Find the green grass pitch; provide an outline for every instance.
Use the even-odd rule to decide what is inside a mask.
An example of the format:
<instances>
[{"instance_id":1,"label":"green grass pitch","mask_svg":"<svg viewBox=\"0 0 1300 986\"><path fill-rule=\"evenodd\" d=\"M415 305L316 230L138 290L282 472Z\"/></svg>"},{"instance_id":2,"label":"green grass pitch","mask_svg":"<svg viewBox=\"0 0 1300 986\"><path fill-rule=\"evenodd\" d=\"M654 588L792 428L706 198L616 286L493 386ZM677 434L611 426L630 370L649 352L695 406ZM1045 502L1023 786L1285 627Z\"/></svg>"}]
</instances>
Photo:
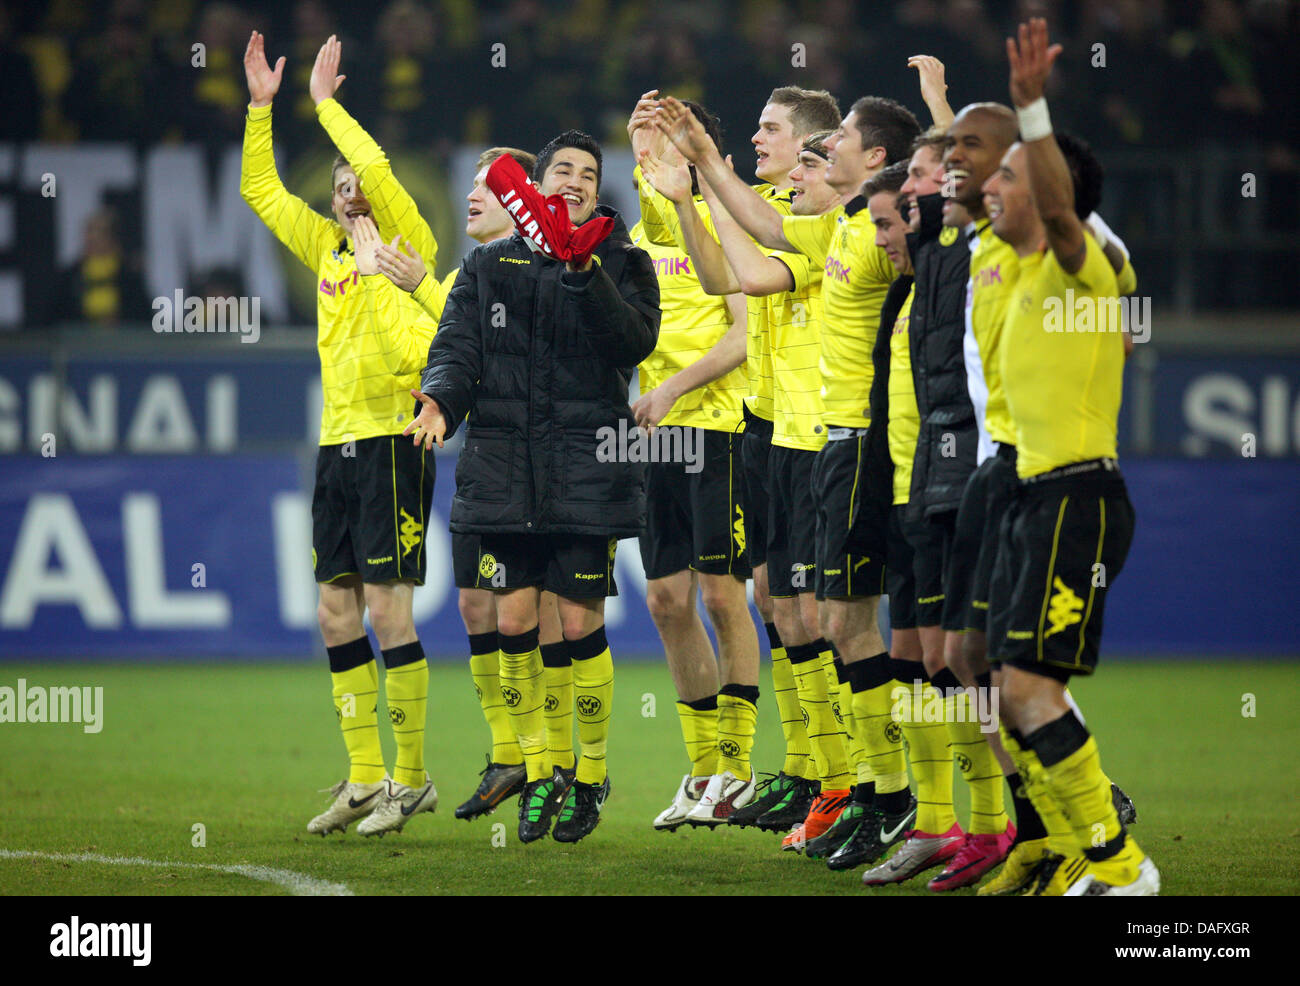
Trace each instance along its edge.
<instances>
[{"instance_id":1,"label":"green grass pitch","mask_svg":"<svg viewBox=\"0 0 1300 986\"><path fill-rule=\"evenodd\" d=\"M865 890L856 874L837 874L798 855L780 853L778 837L750 830L654 832L649 822L667 805L686 766L669 676L663 664L619 661L609 754L613 791L599 828L576 847L545 840L525 847L516 840L515 801L473 824L454 820L452 811L476 786L488 739L464 662L438 663L431 669L427 763L441 797L437 814L417 816L402 834L368 841L354 834L309 837L304 824L328 803L322 789L345 775L346 759L331 705L328 672L317 665L0 665L0 685L103 686L103 732L87 735L78 724L0 724L0 894L190 895L286 893L283 886L205 867L245 864L283 869L364 894L927 894L922 878L900 887ZM1140 817L1132 832L1161 868L1164 893L1174 895L1296 894L1300 889L1300 825L1294 809L1300 771L1294 752L1300 744L1300 676L1296 663L1196 662L1127 663L1114 659L1074 690L1098 739L1105 769L1134 797ZM760 770L777 770L783 747L766 669L754 761ZM88 853L153 860L165 865L114 865L49 856ZM966 791L957 777L958 818L966 820ZM386 755L392 764L391 732L380 718ZM206 846L194 847L196 824L204 827ZM1242 713L1254 695L1254 716Z\"/></svg>"}]
</instances>

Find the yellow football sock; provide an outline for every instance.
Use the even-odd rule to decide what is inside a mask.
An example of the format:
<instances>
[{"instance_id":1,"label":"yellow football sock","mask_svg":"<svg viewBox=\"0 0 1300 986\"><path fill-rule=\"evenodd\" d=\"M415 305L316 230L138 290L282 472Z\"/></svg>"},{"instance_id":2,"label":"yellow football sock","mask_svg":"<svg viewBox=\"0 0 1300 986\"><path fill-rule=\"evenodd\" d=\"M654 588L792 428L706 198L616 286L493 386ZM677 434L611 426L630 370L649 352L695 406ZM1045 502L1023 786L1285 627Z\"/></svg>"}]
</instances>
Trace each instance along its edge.
<instances>
[{"instance_id":1,"label":"yellow football sock","mask_svg":"<svg viewBox=\"0 0 1300 986\"><path fill-rule=\"evenodd\" d=\"M576 767L576 781L588 784L601 784L607 777L606 752L612 704L614 671L611 653L607 645L604 626L585 637L567 644L573 663L573 681L577 715L580 755Z\"/></svg>"},{"instance_id":2,"label":"yellow football sock","mask_svg":"<svg viewBox=\"0 0 1300 986\"><path fill-rule=\"evenodd\" d=\"M823 791L847 790L852 782L849 772L847 749L844 736L831 710L828 682L821 656L824 647L816 642L788 648L799 697L800 705L807 722L807 727L813 758Z\"/></svg>"},{"instance_id":3,"label":"yellow football sock","mask_svg":"<svg viewBox=\"0 0 1300 986\"><path fill-rule=\"evenodd\" d=\"M850 770L855 779L855 784L870 783L874 778L870 762L867 757L864 742L853 715L852 692L850 683L847 679L837 683L837 700L834 707L837 714L837 718L841 718L845 732Z\"/></svg>"},{"instance_id":4,"label":"yellow football sock","mask_svg":"<svg viewBox=\"0 0 1300 986\"><path fill-rule=\"evenodd\" d=\"M716 772L730 771L738 779L748 779L753 777L750 756L756 730L758 690L756 686L744 686L729 684L724 686L718 696L717 739L718 754Z\"/></svg>"},{"instance_id":5,"label":"yellow football sock","mask_svg":"<svg viewBox=\"0 0 1300 986\"><path fill-rule=\"evenodd\" d=\"M573 666L567 652L567 644L563 641L552 644L542 644L540 648L543 662L546 693L544 712L548 751L552 765L565 769L572 769L576 766L573 746L574 676Z\"/></svg>"},{"instance_id":6,"label":"yellow football sock","mask_svg":"<svg viewBox=\"0 0 1300 986\"><path fill-rule=\"evenodd\" d=\"M496 632L470 636L471 645L470 670L483 714L492 738L491 762L507 765L523 764L523 757L514 733L510 715L502 697L499 673L499 652Z\"/></svg>"},{"instance_id":7,"label":"yellow football sock","mask_svg":"<svg viewBox=\"0 0 1300 986\"><path fill-rule=\"evenodd\" d=\"M716 773L718 753L717 747L718 706L716 695L688 703L681 701L675 702L688 757L692 762L691 777L707 777Z\"/></svg>"},{"instance_id":8,"label":"yellow football sock","mask_svg":"<svg viewBox=\"0 0 1300 986\"><path fill-rule=\"evenodd\" d=\"M1050 851L1068 857L1081 855L1081 849L1070 826L1049 788L1042 766L1033 750L1021 744L1004 726L1001 731L1004 746L1016 766L1025 792L1038 814L1047 833L1047 843Z\"/></svg>"},{"instance_id":9,"label":"yellow football sock","mask_svg":"<svg viewBox=\"0 0 1300 986\"><path fill-rule=\"evenodd\" d=\"M883 653L848 666L852 687L852 711L856 730L864 746L865 759L875 784L875 793L884 795L908 788L906 757L903 750L903 730L894 717L894 689L904 687L893 679L888 655Z\"/></svg>"},{"instance_id":10,"label":"yellow football sock","mask_svg":"<svg viewBox=\"0 0 1300 986\"><path fill-rule=\"evenodd\" d=\"M362 637L343 645L327 648L330 657L333 700L350 763L348 780L353 783L376 783L387 775L378 731L377 718L378 676L368 638Z\"/></svg>"},{"instance_id":11,"label":"yellow football sock","mask_svg":"<svg viewBox=\"0 0 1300 986\"><path fill-rule=\"evenodd\" d=\"M785 740L786 750L782 771L789 776L816 779L815 769L811 760L811 750L806 726L803 719L794 675L785 647L774 644L771 648L773 690ZM774 627L769 625L769 638L777 640Z\"/></svg>"},{"instance_id":12,"label":"yellow football sock","mask_svg":"<svg viewBox=\"0 0 1300 986\"><path fill-rule=\"evenodd\" d=\"M952 761L944 719L947 711L943 697L927 681L921 690L922 702L920 708L914 700L903 704L905 716L901 725L908 743L908 758L917 787L918 810L915 829L934 835L946 833L957 822L952 803L953 776Z\"/></svg>"},{"instance_id":13,"label":"yellow football sock","mask_svg":"<svg viewBox=\"0 0 1300 986\"><path fill-rule=\"evenodd\" d=\"M528 782L545 779L552 773L548 754L543 710L545 699L544 669L538 644L538 632L535 626L529 631L515 636L499 635L500 649L499 669L502 696L508 709L526 768Z\"/></svg>"},{"instance_id":14,"label":"yellow football sock","mask_svg":"<svg viewBox=\"0 0 1300 986\"><path fill-rule=\"evenodd\" d=\"M973 834L1001 834L1006 830L1009 819L1005 811L1003 775L970 701L968 693L963 690L954 697L947 724L947 730L952 756L969 788L971 808L969 832Z\"/></svg>"},{"instance_id":15,"label":"yellow football sock","mask_svg":"<svg viewBox=\"0 0 1300 986\"><path fill-rule=\"evenodd\" d=\"M424 751L428 682L428 667L419 640L381 652L386 666L385 691L389 717L392 723L397 752L393 778L397 783L419 788L425 784Z\"/></svg>"}]
</instances>

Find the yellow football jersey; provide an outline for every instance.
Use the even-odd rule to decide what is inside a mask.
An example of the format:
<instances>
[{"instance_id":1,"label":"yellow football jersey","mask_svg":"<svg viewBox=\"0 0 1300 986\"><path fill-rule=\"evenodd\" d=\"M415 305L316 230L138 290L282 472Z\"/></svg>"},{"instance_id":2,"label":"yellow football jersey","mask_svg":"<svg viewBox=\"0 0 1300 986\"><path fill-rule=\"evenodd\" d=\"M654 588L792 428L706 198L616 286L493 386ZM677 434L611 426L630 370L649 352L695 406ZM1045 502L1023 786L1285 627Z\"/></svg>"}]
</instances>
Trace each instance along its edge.
<instances>
[{"instance_id":1,"label":"yellow football jersey","mask_svg":"<svg viewBox=\"0 0 1300 986\"><path fill-rule=\"evenodd\" d=\"M412 401L408 390L417 386L437 324L407 295L381 277L368 286L362 283L351 247L340 224L313 211L302 199L288 193L278 177L272 147L272 113L269 107L248 107L242 162L241 193L257 214L298 259L314 271L317 281L318 350L321 362L322 414L320 445L331 445L367 438L400 434L410 419ZM391 320L377 320L371 315L375 301L370 288L387 296L389 289L397 292L385 310L391 313ZM426 245L425 263L433 263L436 244ZM377 177L374 186L362 185L369 198L380 183ZM378 207L372 199L372 208L378 216Z\"/></svg>"},{"instance_id":2,"label":"yellow football jersey","mask_svg":"<svg viewBox=\"0 0 1300 986\"><path fill-rule=\"evenodd\" d=\"M906 504L909 500L911 479L916 446L919 436L920 420L911 365L909 322L915 290L914 285L906 297L893 326L890 339L889 400L887 439L894 468L893 475L894 505Z\"/></svg>"},{"instance_id":3,"label":"yellow football jersey","mask_svg":"<svg viewBox=\"0 0 1300 986\"><path fill-rule=\"evenodd\" d=\"M883 248L875 246L875 228L860 196L852 201L849 208L842 207L818 216L787 216L783 221L784 234L791 244L823 268L821 338L821 368L824 379L822 395L825 407L824 424L836 427L865 427L870 423L869 395L874 372L871 355L879 325L880 311L889 287L898 274Z\"/></svg>"},{"instance_id":4,"label":"yellow football jersey","mask_svg":"<svg viewBox=\"0 0 1300 986\"><path fill-rule=\"evenodd\" d=\"M1091 235L1085 233L1086 251L1084 264L1075 275L1065 272L1050 249L1020 259L1020 271L1004 326L1001 353L1002 381L1015 431L1018 473L1023 479L1073 463L1099 458L1115 458L1124 361L1117 279L1113 269Z\"/></svg>"},{"instance_id":5,"label":"yellow football jersey","mask_svg":"<svg viewBox=\"0 0 1300 986\"><path fill-rule=\"evenodd\" d=\"M985 425L991 439L1000 443L1015 444L1015 428L1008 409L1002 381L1001 358L1001 341L1009 302L1019 275L1019 260L1013 248L995 235L988 222L977 233L978 244L972 254L970 266L972 287L971 324L980 356L988 398L985 410Z\"/></svg>"}]
</instances>

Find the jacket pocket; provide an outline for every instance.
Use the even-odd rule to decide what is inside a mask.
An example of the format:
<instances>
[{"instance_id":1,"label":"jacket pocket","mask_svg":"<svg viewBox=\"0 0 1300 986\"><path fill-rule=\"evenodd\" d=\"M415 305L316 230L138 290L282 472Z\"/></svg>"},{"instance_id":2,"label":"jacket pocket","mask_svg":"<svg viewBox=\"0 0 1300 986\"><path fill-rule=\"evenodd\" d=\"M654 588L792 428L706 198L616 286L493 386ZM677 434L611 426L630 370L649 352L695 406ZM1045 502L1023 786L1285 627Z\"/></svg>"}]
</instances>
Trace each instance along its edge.
<instances>
[{"instance_id":1,"label":"jacket pocket","mask_svg":"<svg viewBox=\"0 0 1300 986\"><path fill-rule=\"evenodd\" d=\"M607 432L592 429L565 430L561 459L563 474L563 499L565 503L587 503L619 505L635 500L643 482L643 465L627 461L628 449L617 438L619 431L616 421Z\"/></svg>"},{"instance_id":2,"label":"jacket pocket","mask_svg":"<svg viewBox=\"0 0 1300 986\"><path fill-rule=\"evenodd\" d=\"M505 502L509 501L514 469L513 447L516 440L507 433L491 431L477 431L467 437L457 462L456 473L457 496L466 501L493 502Z\"/></svg>"}]
</instances>

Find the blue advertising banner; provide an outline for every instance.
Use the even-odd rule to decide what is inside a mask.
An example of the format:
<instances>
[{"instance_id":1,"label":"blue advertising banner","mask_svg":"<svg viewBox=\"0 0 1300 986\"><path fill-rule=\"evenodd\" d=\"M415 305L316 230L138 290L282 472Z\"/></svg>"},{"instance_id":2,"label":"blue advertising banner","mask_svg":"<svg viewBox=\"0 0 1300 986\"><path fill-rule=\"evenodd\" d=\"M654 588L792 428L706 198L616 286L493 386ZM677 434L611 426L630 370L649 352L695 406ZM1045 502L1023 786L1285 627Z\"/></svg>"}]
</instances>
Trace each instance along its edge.
<instances>
[{"instance_id":1,"label":"blue advertising banner","mask_svg":"<svg viewBox=\"0 0 1300 986\"><path fill-rule=\"evenodd\" d=\"M284 455L60 457L9 456L0 467L0 658L166 659L228 657L250 659L305 657L317 652L316 595L310 564L311 457ZM1295 560L1300 553L1300 462L1239 459L1235 461L1133 460L1123 465L1138 518L1136 536L1127 564L1111 589L1106 612L1105 651L1117 654L1298 654ZM461 657L466 647L450 573L450 540L446 527L455 457L438 457L434 512L428 524L428 581L414 597L418 630L430 656ZM608 605L609 632L616 654L649 656L663 652L646 610L639 548L631 539L620 544L615 573L622 595Z\"/></svg>"}]
</instances>

